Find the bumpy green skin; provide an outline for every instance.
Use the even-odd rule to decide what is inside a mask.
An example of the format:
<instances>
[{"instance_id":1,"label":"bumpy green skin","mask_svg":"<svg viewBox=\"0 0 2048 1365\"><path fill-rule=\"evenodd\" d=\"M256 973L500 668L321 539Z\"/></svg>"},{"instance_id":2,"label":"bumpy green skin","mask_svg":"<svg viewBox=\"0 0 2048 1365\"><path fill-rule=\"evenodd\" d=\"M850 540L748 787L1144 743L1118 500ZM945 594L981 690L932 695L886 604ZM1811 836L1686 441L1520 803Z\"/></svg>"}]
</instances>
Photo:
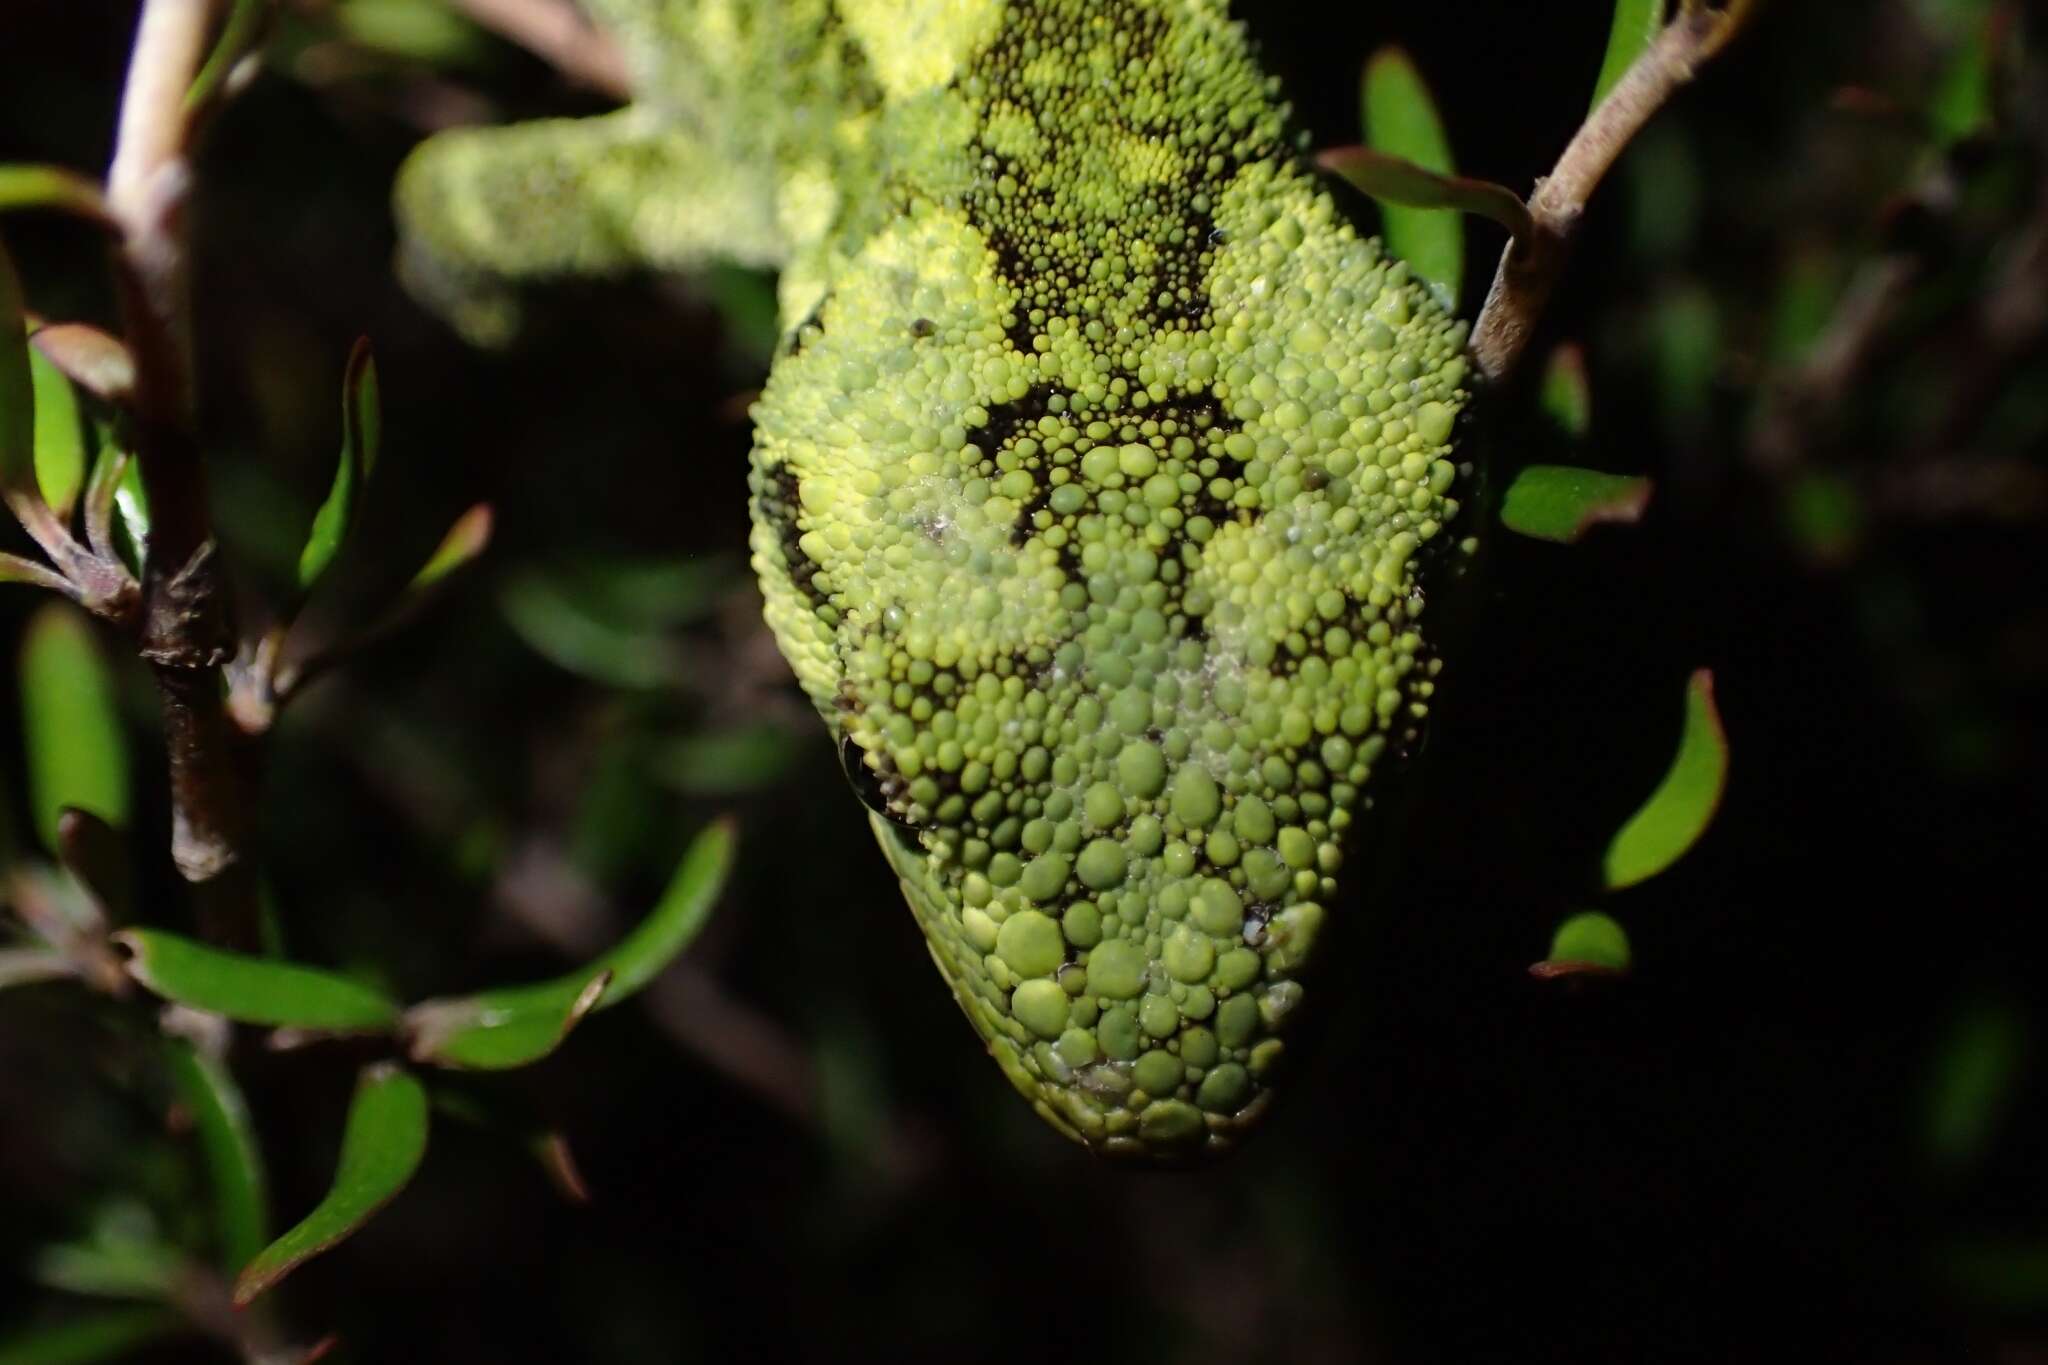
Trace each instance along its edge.
<instances>
[{"instance_id":1,"label":"bumpy green skin","mask_svg":"<svg viewBox=\"0 0 2048 1365\"><path fill-rule=\"evenodd\" d=\"M1358 238L1296 156L1274 93L1219 4L1197 0L841 0L808 49L836 99L779 131L766 163L810 185L809 235L784 227L785 305L796 324L755 410L753 553L776 638L837 739L942 974L1007 1076L1054 1127L1106 1154L1168 1159L1229 1148L1266 1108L1328 914L1339 903L1347 837L1373 805L1374 778L1413 738L1428 710L1436 664L1424 641L1425 572L1458 510L1450 435L1466 395L1465 329L1373 241ZM664 7L672 33L757 7L708 3ZM648 75L680 87L669 49ZM442 258L489 264L442 238ZM661 181L661 194L681 204L691 187ZM431 152L406 189L431 180Z\"/></svg>"}]
</instances>

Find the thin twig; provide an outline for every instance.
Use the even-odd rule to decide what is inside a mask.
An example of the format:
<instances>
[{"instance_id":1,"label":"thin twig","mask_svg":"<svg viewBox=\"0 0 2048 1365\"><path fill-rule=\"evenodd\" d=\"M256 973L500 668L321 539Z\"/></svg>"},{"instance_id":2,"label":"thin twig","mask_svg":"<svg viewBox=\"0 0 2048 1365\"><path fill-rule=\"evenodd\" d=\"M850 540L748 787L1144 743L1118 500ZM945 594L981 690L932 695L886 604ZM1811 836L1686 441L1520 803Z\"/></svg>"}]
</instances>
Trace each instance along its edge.
<instances>
[{"instance_id":1,"label":"thin twig","mask_svg":"<svg viewBox=\"0 0 2048 1365\"><path fill-rule=\"evenodd\" d=\"M1732 0L1725 9L1715 10L1695 0L1684 0L1678 14L1580 127L1549 177L1541 181L1528 203L1534 229L1505 249L1470 344L1479 370L1495 381L1510 374L1526 347L1563 269L1571 242L1589 200L1608 171L1649 120L1732 38L1752 10L1752 0Z\"/></svg>"},{"instance_id":2,"label":"thin twig","mask_svg":"<svg viewBox=\"0 0 2048 1365\"><path fill-rule=\"evenodd\" d=\"M185 213L191 180L187 94L206 54L217 0L144 0L124 93L116 149L109 172L108 207L121 232L113 269L136 367L134 394L136 459L152 512L138 649L154 669L163 699L173 807L172 859L199 901L202 932L225 945L254 948L260 920L253 873L246 860L251 804L243 744L222 707L222 666L233 654L230 608L213 538L195 426Z\"/></svg>"},{"instance_id":3,"label":"thin twig","mask_svg":"<svg viewBox=\"0 0 2048 1365\"><path fill-rule=\"evenodd\" d=\"M621 50L605 35L593 27L574 7L560 0L452 0L453 4L475 22L528 49L571 78L621 100L629 100L633 94L630 70Z\"/></svg>"}]
</instances>

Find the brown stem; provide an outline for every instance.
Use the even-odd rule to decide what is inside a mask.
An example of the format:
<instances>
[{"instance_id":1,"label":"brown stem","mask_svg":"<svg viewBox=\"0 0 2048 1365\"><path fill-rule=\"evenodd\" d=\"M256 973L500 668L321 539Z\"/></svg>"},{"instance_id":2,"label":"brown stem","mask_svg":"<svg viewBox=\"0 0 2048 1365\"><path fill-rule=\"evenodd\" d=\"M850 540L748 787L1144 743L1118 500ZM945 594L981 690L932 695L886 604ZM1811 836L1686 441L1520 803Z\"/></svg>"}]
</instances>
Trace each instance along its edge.
<instances>
[{"instance_id":1,"label":"brown stem","mask_svg":"<svg viewBox=\"0 0 2048 1365\"><path fill-rule=\"evenodd\" d=\"M172 859L196 895L203 933L223 945L253 950L259 942L260 914L247 852L251 827L250 770L223 704L223 666L234 652L230 604L216 555L194 415L186 214L190 185L186 94L205 54L217 0L144 0L124 93L117 144L109 173L107 202L121 235L114 252L114 274L135 363L136 459L151 511L140 628L140 653L154 668L164 707L173 809Z\"/></svg>"},{"instance_id":2,"label":"brown stem","mask_svg":"<svg viewBox=\"0 0 2048 1365\"><path fill-rule=\"evenodd\" d=\"M1513 372L1563 271L1572 239L1599 182L1654 114L1730 40L1751 11L1751 0L1733 0L1723 9L1712 9L1697 0L1683 0L1679 13L1579 128L1550 176L1542 180L1528 203L1533 231L1513 241L1503 253L1487 299L1475 326L1471 348L1480 372L1496 381Z\"/></svg>"}]
</instances>

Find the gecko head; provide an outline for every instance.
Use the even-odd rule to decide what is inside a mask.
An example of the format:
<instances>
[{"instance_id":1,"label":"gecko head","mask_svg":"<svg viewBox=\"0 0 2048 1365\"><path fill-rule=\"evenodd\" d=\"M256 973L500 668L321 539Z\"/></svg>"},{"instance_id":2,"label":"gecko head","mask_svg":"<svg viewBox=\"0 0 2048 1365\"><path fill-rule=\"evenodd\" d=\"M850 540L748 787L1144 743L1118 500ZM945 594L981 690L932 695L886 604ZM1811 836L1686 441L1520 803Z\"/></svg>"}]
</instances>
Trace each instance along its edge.
<instances>
[{"instance_id":1,"label":"gecko head","mask_svg":"<svg viewBox=\"0 0 2048 1365\"><path fill-rule=\"evenodd\" d=\"M1158 119L1187 136L1161 137L1091 92L1089 71L1129 73L1117 25L1085 28L1103 53L1061 51L1059 62L1020 18L979 61L974 78L936 99L917 147L943 143L944 100L979 101L953 115L970 143L947 192L914 199L863 242L789 339L756 408L754 560L767 598L768 622L825 719L939 966L1006 1075L1053 1124L1094 1149L1143 1159L1180 1159L1229 1147L1257 1121L1289 1046L1322 933L1349 888L1344 862L1385 783L1375 779L1414 735L1428 712L1435 662L1425 640L1429 559L1456 538L1455 419L1465 400L1464 328L1379 245L1353 231L1315 179L1285 153L1263 86L1220 28L1162 29L1152 37L1160 70L1205 70L1216 89L1180 97L1252 110L1244 119Z\"/></svg>"}]
</instances>

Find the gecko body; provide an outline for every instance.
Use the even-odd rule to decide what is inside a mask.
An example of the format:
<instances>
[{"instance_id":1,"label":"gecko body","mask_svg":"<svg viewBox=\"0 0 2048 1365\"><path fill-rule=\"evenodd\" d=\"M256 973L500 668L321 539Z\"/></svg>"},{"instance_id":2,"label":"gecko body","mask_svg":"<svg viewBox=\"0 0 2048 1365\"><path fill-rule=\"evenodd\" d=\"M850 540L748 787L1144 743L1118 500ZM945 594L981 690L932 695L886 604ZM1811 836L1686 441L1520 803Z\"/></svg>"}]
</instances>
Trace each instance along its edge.
<instances>
[{"instance_id":1,"label":"gecko body","mask_svg":"<svg viewBox=\"0 0 2048 1365\"><path fill-rule=\"evenodd\" d=\"M1428 594L1459 509L1453 425L1468 396L1464 324L1348 221L1300 158L1277 93L1222 5L1208 0L607 3L598 7L640 61L641 103L606 119L461 134L427 144L400 184L412 278L482 334L503 328L502 277L731 257L780 267L787 334L754 413L751 547L773 633L835 741L942 975L1004 1073L1051 1125L1105 1155L1171 1160L1230 1148L1264 1113L1284 1066L1329 919L1349 905L1356 834L1427 715L1438 665L1424 627ZM575 206L553 220L508 218L508 200L539 191Z\"/></svg>"}]
</instances>

